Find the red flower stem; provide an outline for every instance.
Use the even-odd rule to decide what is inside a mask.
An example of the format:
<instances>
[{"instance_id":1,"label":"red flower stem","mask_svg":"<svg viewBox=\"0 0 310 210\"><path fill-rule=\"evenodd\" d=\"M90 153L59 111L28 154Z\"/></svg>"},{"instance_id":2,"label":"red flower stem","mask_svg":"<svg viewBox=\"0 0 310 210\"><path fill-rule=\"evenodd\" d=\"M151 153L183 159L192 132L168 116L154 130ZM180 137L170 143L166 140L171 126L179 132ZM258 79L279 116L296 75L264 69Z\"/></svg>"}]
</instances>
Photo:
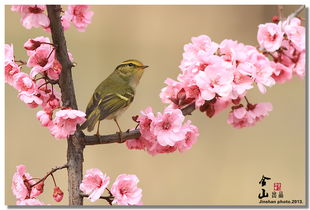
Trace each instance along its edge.
<instances>
[{"instance_id":1,"label":"red flower stem","mask_svg":"<svg viewBox=\"0 0 310 210\"><path fill-rule=\"evenodd\" d=\"M48 60L53 52L54 52L55 48L54 46L47 58L47 60Z\"/></svg>"},{"instance_id":2,"label":"red flower stem","mask_svg":"<svg viewBox=\"0 0 310 210\"><path fill-rule=\"evenodd\" d=\"M66 163L65 165L58 167L57 167L53 169L49 172L41 179L37 182L30 186L31 188L43 181L45 181L46 178L50 175L59 170L66 168L68 168L68 166Z\"/></svg>"},{"instance_id":3,"label":"red flower stem","mask_svg":"<svg viewBox=\"0 0 310 210\"><path fill-rule=\"evenodd\" d=\"M53 180L55 187L57 186L53 173L50 174Z\"/></svg>"},{"instance_id":4,"label":"red flower stem","mask_svg":"<svg viewBox=\"0 0 310 210\"><path fill-rule=\"evenodd\" d=\"M251 104L250 103L247 98L248 97L244 96L245 100L246 100L247 104Z\"/></svg>"}]
</instances>

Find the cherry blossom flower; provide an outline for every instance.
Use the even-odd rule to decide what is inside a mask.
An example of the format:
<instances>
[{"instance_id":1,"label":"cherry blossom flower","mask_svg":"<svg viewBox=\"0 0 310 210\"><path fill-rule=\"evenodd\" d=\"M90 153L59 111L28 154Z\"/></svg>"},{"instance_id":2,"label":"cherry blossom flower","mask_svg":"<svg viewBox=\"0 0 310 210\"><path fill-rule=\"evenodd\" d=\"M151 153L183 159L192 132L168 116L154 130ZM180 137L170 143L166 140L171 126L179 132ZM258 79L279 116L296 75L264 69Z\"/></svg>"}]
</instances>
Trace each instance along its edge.
<instances>
[{"instance_id":1,"label":"cherry blossom flower","mask_svg":"<svg viewBox=\"0 0 310 210\"><path fill-rule=\"evenodd\" d=\"M140 138L132 139L130 139L126 141L126 145L128 148L129 149L133 149L144 150L144 149L149 147L148 145L152 144L150 143L152 142L146 139L142 136L138 137Z\"/></svg>"},{"instance_id":2,"label":"cherry blossom flower","mask_svg":"<svg viewBox=\"0 0 310 210\"><path fill-rule=\"evenodd\" d=\"M16 63L12 62L5 64L5 82L12 86L13 86L14 80L13 78L15 74L19 73L20 72L20 68Z\"/></svg>"},{"instance_id":3,"label":"cherry blossom flower","mask_svg":"<svg viewBox=\"0 0 310 210\"><path fill-rule=\"evenodd\" d=\"M53 198L56 202L60 202L63 198L64 193L63 192L58 186L55 186L54 189L53 194Z\"/></svg>"},{"instance_id":4,"label":"cherry blossom flower","mask_svg":"<svg viewBox=\"0 0 310 210\"><path fill-rule=\"evenodd\" d=\"M21 23L26 29L30 29L33 27L37 28L40 27L48 27L50 24L49 18L47 16L44 12L46 8L46 6L44 5L16 5L11 7L11 10L14 11L21 13Z\"/></svg>"},{"instance_id":5,"label":"cherry blossom flower","mask_svg":"<svg viewBox=\"0 0 310 210\"><path fill-rule=\"evenodd\" d=\"M305 27L301 26L301 20L298 18L294 18L289 21L288 20L284 21L283 26L284 24L284 31L287 36L287 37L293 44L296 50L301 51L305 50L306 45L305 44Z\"/></svg>"},{"instance_id":6,"label":"cherry blossom flower","mask_svg":"<svg viewBox=\"0 0 310 210\"><path fill-rule=\"evenodd\" d=\"M151 124L151 131L157 138L158 143L163 146L174 146L175 143L184 139L185 135L185 131L181 129L182 127L182 122L184 121L184 117L180 109L172 109L168 107L164 110L164 113L158 113L156 118Z\"/></svg>"},{"instance_id":7,"label":"cherry blossom flower","mask_svg":"<svg viewBox=\"0 0 310 210\"><path fill-rule=\"evenodd\" d=\"M48 37L41 36L33 39L29 39L24 43L24 47L27 51L27 55L30 56L35 53L38 48L43 49L41 48L45 48L48 51L52 50L51 49L51 45L45 43L50 43L50 41Z\"/></svg>"},{"instance_id":8,"label":"cherry blossom flower","mask_svg":"<svg viewBox=\"0 0 310 210\"><path fill-rule=\"evenodd\" d=\"M124 205L136 205L140 203L141 202L142 194L142 189L138 188L137 185L139 181L139 180L136 175L132 175L122 174L117 177L115 182L113 184L111 190L111 192L114 197L113 204Z\"/></svg>"},{"instance_id":9,"label":"cherry blossom flower","mask_svg":"<svg viewBox=\"0 0 310 210\"><path fill-rule=\"evenodd\" d=\"M150 129L151 129L151 123L155 120L155 116L153 112L151 107L148 107L144 110L146 111L141 111L141 115L137 118L138 123L139 122L140 131L143 137L147 139L151 139L155 137L154 136Z\"/></svg>"},{"instance_id":10,"label":"cherry blossom flower","mask_svg":"<svg viewBox=\"0 0 310 210\"><path fill-rule=\"evenodd\" d=\"M232 82L234 78L233 72L227 69L223 66L215 65L210 65L212 66L207 66L205 70L204 71L200 71L195 77L197 84L197 85L200 89L202 98L206 100L210 100L214 98L216 94L223 97L226 97L230 95L232 90Z\"/></svg>"},{"instance_id":11,"label":"cherry blossom flower","mask_svg":"<svg viewBox=\"0 0 310 210\"><path fill-rule=\"evenodd\" d=\"M37 118L40 122L42 126L46 127L51 123L52 119L52 118L51 114L48 113L44 111L40 111L38 112L37 112L36 116Z\"/></svg>"},{"instance_id":12,"label":"cherry blossom flower","mask_svg":"<svg viewBox=\"0 0 310 210\"><path fill-rule=\"evenodd\" d=\"M264 24L260 24L259 27L257 37L259 43L261 47L264 47L267 51L272 52L273 52L279 49L281 45L281 43L283 39L283 34L285 34L281 31L281 27L279 25L272 23L268 23Z\"/></svg>"},{"instance_id":13,"label":"cherry blossom flower","mask_svg":"<svg viewBox=\"0 0 310 210\"><path fill-rule=\"evenodd\" d=\"M295 68L294 66L293 73L296 74L301 80L305 75L306 62L305 59L305 51L301 52L298 59L298 63L297 61Z\"/></svg>"},{"instance_id":14,"label":"cherry blossom flower","mask_svg":"<svg viewBox=\"0 0 310 210\"><path fill-rule=\"evenodd\" d=\"M56 112L55 117L48 127L51 133L55 138L60 139L66 138L70 135L74 134L76 130L76 126L77 124L81 124L86 121L85 117L87 115L81 111L77 110L69 109L63 109L65 110L60 110Z\"/></svg>"},{"instance_id":15,"label":"cherry blossom flower","mask_svg":"<svg viewBox=\"0 0 310 210\"><path fill-rule=\"evenodd\" d=\"M45 205L45 204L37 199L31 198L33 199L29 199L21 200L19 202L19 199L16 203L16 205L25 205L34 206L38 206Z\"/></svg>"},{"instance_id":16,"label":"cherry blossom flower","mask_svg":"<svg viewBox=\"0 0 310 210\"><path fill-rule=\"evenodd\" d=\"M197 141L197 137L199 136L199 132L197 127L193 125L192 125L190 120L188 120L183 127L184 130L186 130L185 139L176 143L176 145L177 149L181 152L183 152L190 149L194 143L195 144Z\"/></svg>"},{"instance_id":17,"label":"cherry blossom flower","mask_svg":"<svg viewBox=\"0 0 310 210\"><path fill-rule=\"evenodd\" d=\"M267 102L263 103L259 103L254 105L248 105L247 108L240 106L236 108L233 109L229 114L227 121L227 123L231 124L233 127L238 128L249 127L255 125L256 123L257 122L261 120L268 115L268 114L272 109L272 104Z\"/></svg>"},{"instance_id":18,"label":"cherry blossom flower","mask_svg":"<svg viewBox=\"0 0 310 210\"><path fill-rule=\"evenodd\" d=\"M13 77L13 84L14 88L15 88L19 91L23 91L27 92L31 94L35 93L37 89L36 83L29 77L29 75L23 72L18 72L20 73L16 73Z\"/></svg>"},{"instance_id":19,"label":"cherry blossom flower","mask_svg":"<svg viewBox=\"0 0 310 210\"><path fill-rule=\"evenodd\" d=\"M9 84L9 85L13 85L13 76L18 73L20 72L20 68L14 61L14 56L13 45L5 44L5 56L4 60L5 70L5 82Z\"/></svg>"},{"instance_id":20,"label":"cherry blossom flower","mask_svg":"<svg viewBox=\"0 0 310 210\"><path fill-rule=\"evenodd\" d=\"M68 9L65 12L65 21L70 20L80 32L84 32L85 31L87 26L91 23L91 19L94 13L93 11L89 11L89 6L87 5L68 5Z\"/></svg>"},{"instance_id":21,"label":"cherry blossom flower","mask_svg":"<svg viewBox=\"0 0 310 210\"><path fill-rule=\"evenodd\" d=\"M293 75L292 69L287 67L284 65L280 63L274 63L273 61L272 66L274 68L274 72L273 72L272 76L278 84L279 83L283 83L292 79L292 75Z\"/></svg>"},{"instance_id":22,"label":"cherry blossom flower","mask_svg":"<svg viewBox=\"0 0 310 210\"><path fill-rule=\"evenodd\" d=\"M24 91L21 91L20 93L19 91L18 98L25 103L31 108L35 108L39 105L41 105L43 101L35 94Z\"/></svg>"},{"instance_id":23,"label":"cherry blossom flower","mask_svg":"<svg viewBox=\"0 0 310 210\"><path fill-rule=\"evenodd\" d=\"M17 170L15 174L13 175L12 184L12 191L13 193L16 197L18 201L21 201L25 199L32 198L36 197L37 196L43 192L43 189L42 191L38 191L38 189L34 187L32 188L31 189L31 185L35 183L35 182L32 178L29 173L26 173L26 167L23 165L18 165L16 168Z\"/></svg>"},{"instance_id":24,"label":"cherry blossom flower","mask_svg":"<svg viewBox=\"0 0 310 210\"><path fill-rule=\"evenodd\" d=\"M110 181L110 177L106 176L106 174L103 174L99 169L95 168L94 168L86 171L86 173L82 182L80 185L80 190L86 194L89 195L88 199L93 202L99 199L99 198L102 194L108 185Z\"/></svg>"},{"instance_id":25,"label":"cherry blossom flower","mask_svg":"<svg viewBox=\"0 0 310 210\"><path fill-rule=\"evenodd\" d=\"M55 54L54 51L51 55L51 50L48 48L38 48L29 58L26 66L33 67L31 70L30 75L33 79L38 73L42 73L46 71L50 68L52 68L53 63L55 58Z\"/></svg>"}]
</instances>

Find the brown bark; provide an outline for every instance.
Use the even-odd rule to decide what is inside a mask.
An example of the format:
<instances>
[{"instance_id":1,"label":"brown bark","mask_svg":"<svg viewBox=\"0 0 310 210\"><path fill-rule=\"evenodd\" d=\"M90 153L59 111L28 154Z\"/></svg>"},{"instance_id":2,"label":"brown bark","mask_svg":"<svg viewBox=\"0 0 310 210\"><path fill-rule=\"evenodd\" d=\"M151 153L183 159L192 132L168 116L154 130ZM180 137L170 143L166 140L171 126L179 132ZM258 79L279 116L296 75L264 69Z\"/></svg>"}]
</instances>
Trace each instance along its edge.
<instances>
[{"instance_id":1,"label":"brown bark","mask_svg":"<svg viewBox=\"0 0 310 210\"><path fill-rule=\"evenodd\" d=\"M48 5L47 7L48 15L50 22L51 31L53 42L56 47L56 55L58 60L62 66L62 71L59 80L59 84L61 91L62 96L61 96L63 107L70 107L74 109L78 108L75 96L74 87L72 77L71 69L73 65L72 64L69 58L67 50L66 42L63 29L61 22L60 15L61 9L60 5ZM77 130L74 135L70 136L67 140L67 159L68 183L69 205L83 205L83 198L80 194L79 186L82 180L83 166L83 162L84 136L82 132Z\"/></svg>"}]
</instances>

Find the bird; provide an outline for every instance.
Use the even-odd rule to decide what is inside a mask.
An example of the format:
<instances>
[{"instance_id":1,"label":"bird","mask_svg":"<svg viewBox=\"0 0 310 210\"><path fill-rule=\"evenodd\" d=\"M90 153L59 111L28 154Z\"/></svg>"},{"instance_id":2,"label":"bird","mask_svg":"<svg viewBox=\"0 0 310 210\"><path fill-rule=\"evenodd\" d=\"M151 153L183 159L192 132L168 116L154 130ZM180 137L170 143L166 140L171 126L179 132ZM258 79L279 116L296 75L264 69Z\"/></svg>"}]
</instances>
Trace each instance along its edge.
<instances>
[{"instance_id":1,"label":"bird","mask_svg":"<svg viewBox=\"0 0 310 210\"><path fill-rule=\"evenodd\" d=\"M118 65L112 73L104 80L98 85L93 94L87 106L86 111L86 121L81 125L80 129L82 130L86 129L90 132L94 130L96 123L98 123L96 135L99 137L100 135L99 133L100 121L106 119L110 120L114 120L118 128L120 137L121 138L122 131L118 122L117 119L129 106L133 102L135 94L136 88L145 70L148 66L139 61L134 59L124 61Z\"/></svg>"}]
</instances>

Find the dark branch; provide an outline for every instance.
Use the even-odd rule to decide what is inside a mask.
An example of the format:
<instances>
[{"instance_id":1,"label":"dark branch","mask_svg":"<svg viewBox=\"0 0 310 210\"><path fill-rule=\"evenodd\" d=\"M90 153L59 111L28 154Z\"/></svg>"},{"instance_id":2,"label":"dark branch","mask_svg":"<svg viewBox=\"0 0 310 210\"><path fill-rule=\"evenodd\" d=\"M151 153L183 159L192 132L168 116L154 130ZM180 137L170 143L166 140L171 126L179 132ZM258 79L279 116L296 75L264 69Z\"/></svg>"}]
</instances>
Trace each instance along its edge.
<instances>
[{"instance_id":1,"label":"dark branch","mask_svg":"<svg viewBox=\"0 0 310 210\"><path fill-rule=\"evenodd\" d=\"M85 140L84 144L87 145L107 144L114 143L124 143L126 140L131 139L139 138L141 135L139 128L128 132L124 132L121 134L122 138L122 140L121 141L120 136L117 132L117 134L103 135L99 136L95 135L91 136L85 136L84 140ZM181 109L184 116L187 115L191 115L191 114L195 109L195 103L192 103L186 107L182 109Z\"/></svg>"},{"instance_id":2,"label":"dark branch","mask_svg":"<svg viewBox=\"0 0 310 210\"><path fill-rule=\"evenodd\" d=\"M37 182L30 186L32 187L36 186L38 184L43 181L45 181L48 176L53 174L53 173L57 171L68 167L68 166L66 163L65 165L58 167L53 168L50 172L49 172L41 179Z\"/></svg>"}]
</instances>

